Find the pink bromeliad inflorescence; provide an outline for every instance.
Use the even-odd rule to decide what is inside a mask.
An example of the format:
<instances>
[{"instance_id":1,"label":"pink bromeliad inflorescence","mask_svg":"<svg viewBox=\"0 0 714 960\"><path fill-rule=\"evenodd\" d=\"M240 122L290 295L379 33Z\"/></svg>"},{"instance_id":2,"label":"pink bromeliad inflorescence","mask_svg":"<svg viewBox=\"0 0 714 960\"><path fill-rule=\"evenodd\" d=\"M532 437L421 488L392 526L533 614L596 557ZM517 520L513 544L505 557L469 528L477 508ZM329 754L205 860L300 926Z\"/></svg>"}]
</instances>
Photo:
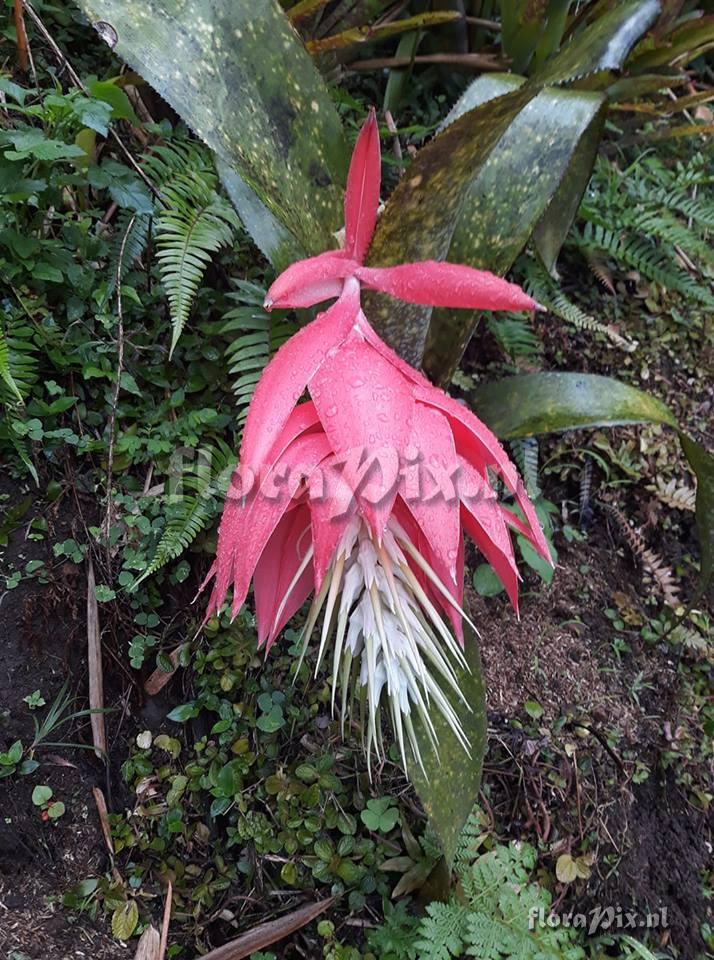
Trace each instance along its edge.
<instances>
[{"instance_id":1,"label":"pink bromeliad inflorescence","mask_svg":"<svg viewBox=\"0 0 714 960\"><path fill-rule=\"evenodd\" d=\"M516 608L519 578L509 531L520 533L550 563L550 554L534 510L516 470L493 433L471 413L402 360L378 336L362 312L359 293L364 286L416 304L494 310L533 310L537 305L519 287L489 273L459 265L428 261L379 269L363 266L376 224L380 190L380 150L377 124L373 111L358 136L345 190L345 247L295 263L283 272L268 291L265 308L301 308L335 299L334 304L292 337L268 364L255 391L245 425L239 466L232 480L220 527L208 616L218 612L232 586L232 615L237 615L253 582L259 644L267 650L290 618L314 592L303 635L303 656L323 612L317 667L332 642L332 704L340 686L342 723L358 702L368 756L384 753L380 704L385 703L406 768L408 743L417 762L422 763L412 715L417 713L435 750L439 747L429 710L439 709L467 751L470 745L446 693L448 687L461 697L454 665L466 666L463 649L464 530L492 566ZM490 480L495 475L515 501L511 508L500 503Z\"/></svg>"}]
</instances>

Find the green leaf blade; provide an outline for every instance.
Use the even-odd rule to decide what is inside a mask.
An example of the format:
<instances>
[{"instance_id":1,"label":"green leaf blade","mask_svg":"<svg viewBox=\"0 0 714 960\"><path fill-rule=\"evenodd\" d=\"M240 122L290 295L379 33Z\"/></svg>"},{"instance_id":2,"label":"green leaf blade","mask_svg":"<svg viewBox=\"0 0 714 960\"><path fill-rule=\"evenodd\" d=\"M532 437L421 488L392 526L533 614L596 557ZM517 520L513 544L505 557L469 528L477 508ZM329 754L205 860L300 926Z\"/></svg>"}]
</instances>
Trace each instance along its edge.
<instances>
[{"instance_id":1,"label":"green leaf blade","mask_svg":"<svg viewBox=\"0 0 714 960\"><path fill-rule=\"evenodd\" d=\"M615 4L609 12L596 18L594 22L576 34L565 47L542 67L533 77L533 81L544 84L556 84L592 74L602 73L605 86L610 82L612 73L621 70L632 49L640 38L653 24L661 12L661 0L626 0L626 2Z\"/></svg>"},{"instance_id":2,"label":"green leaf blade","mask_svg":"<svg viewBox=\"0 0 714 960\"><path fill-rule=\"evenodd\" d=\"M551 372L516 376L477 388L473 398L475 412L502 439L512 439L574 429L651 422L677 427L677 420L667 406L657 399L612 378L588 374Z\"/></svg>"},{"instance_id":3,"label":"green leaf blade","mask_svg":"<svg viewBox=\"0 0 714 960\"><path fill-rule=\"evenodd\" d=\"M480 169L472 181L458 219L448 253L448 260L504 275L528 241L532 232L567 181L575 187L575 198L568 211L568 226L592 167L604 120L605 97L600 93L549 88L541 91L518 112L493 150L484 158L476 156ZM478 321L478 314L461 310L436 309L432 315L425 364L428 373L435 382L447 383L459 362ZM486 95L499 89L499 80L490 76L482 85L480 77L468 90L472 102L482 86ZM500 89L510 89L519 78L504 77ZM586 152L579 151L584 139L591 130ZM573 175L572 166L577 157L578 175ZM565 204L560 197L557 206L560 213Z\"/></svg>"},{"instance_id":4,"label":"green leaf blade","mask_svg":"<svg viewBox=\"0 0 714 960\"><path fill-rule=\"evenodd\" d=\"M431 716L438 739L438 752L434 751L420 721L415 717L414 723L426 775L414 764L410 776L432 825L441 841L447 864L453 862L461 832L478 797L486 742L486 717L485 694L477 638L471 629L466 625L464 653L470 670L456 669L458 682L470 709L452 693L447 694L449 701L456 712L471 746L471 757L467 755L440 711L432 711Z\"/></svg>"},{"instance_id":5,"label":"green leaf blade","mask_svg":"<svg viewBox=\"0 0 714 960\"><path fill-rule=\"evenodd\" d=\"M274 215L285 224L308 253L317 253L331 245L331 234L342 225L342 190L349 157L341 123L326 87L277 0L266 0L258 4L240 0L216 0L209 4L171 0L78 0L79 7L94 21L110 26L113 34L104 27L103 35L116 35L115 49L180 115L229 167L234 168Z\"/></svg>"}]
</instances>

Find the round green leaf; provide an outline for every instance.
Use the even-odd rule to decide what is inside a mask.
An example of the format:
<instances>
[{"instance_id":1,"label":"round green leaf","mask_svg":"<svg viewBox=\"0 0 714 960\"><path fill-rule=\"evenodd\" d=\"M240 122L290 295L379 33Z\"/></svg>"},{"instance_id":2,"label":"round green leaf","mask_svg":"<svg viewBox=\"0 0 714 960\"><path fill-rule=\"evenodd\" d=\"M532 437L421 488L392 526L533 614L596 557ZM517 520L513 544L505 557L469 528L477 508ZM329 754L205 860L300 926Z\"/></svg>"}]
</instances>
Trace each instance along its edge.
<instances>
[{"instance_id":1,"label":"round green leaf","mask_svg":"<svg viewBox=\"0 0 714 960\"><path fill-rule=\"evenodd\" d=\"M285 721L281 707L276 703L272 708L269 713L264 714L257 719L256 726L265 733L274 733L284 725Z\"/></svg>"},{"instance_id":2,"label":"round green leaf","mask_svg":"<svg viewBox=\"0 0 714 960\"><path fill-rule=\"evenodd\" d=\"M66 809L65 804L61 801L56 801L49 804L47 812L50 819L54 820L64 815Z\"/></svg>"},{"instance_id":3,"label":"round green leaf","mask_svg":"<svg viewBox=\"0 0 714 960\"><path fill-rule=\"evenodd\" d=\"M497 595L502 592L504 588L492 567L488 563L483 563L478 566L473 576L473 584L475 589L479 595L488 597Z\"/></svg>"},{"instance_id":4,"label":"round green leaf","mask_svg":"<svg viewBox=\"0 0 714 960\"><path fill-rule=\"evenodd\" d=\"M32 796L32 803L36 806L42 806L49 801L53 794L52 789L46 785L38 785L33 789Z\"/></svg>"}]
</instances>

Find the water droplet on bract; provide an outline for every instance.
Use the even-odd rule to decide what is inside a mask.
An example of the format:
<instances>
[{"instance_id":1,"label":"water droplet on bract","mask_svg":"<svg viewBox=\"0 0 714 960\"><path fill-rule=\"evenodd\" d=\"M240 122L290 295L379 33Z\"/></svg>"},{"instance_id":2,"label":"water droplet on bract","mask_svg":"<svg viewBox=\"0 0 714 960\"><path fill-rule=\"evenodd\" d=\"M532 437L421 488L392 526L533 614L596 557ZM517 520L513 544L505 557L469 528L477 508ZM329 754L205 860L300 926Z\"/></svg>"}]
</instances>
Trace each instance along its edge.
<instances>
[{"instance_id":1,"label":"water droplet on bract","mask_svg":"<svg viewBox=\"0 0 714 960\"><path fill-rule=\"evenodd\" d=\"M370 444L374 444L376 442L376 438L374 434L370 434L368 437L368 441Z\"/></svg>"},{"instance_id":2,"label":"water droplet on bract","mask_svg":"<svg viewBox=\"0 0 714 960\"><path fill-rule=\"evenodd\" d=\"M338 410L338 409L336 405L331 405L326 411L326 415L329 417L333 417L337 414Z\"/></svg>"},{"instance_id":3,"label":"water droplet on bract","mask_svg":"<svg viewBox=\"0 0 714 960\"><path fill-rule=\"evenodd\" d=\"M454 561L457 559L458 555L458 550L453 549L448 551L448 556L449 560Z\"/></svg>"},{"instance_id":4,"label":"water droplet on bract","mask_svg":"<svg viewBox=\"0 0 714 960\"><path fill-rule=\"evenodd\" d=\"M382 422L387 422L388 420L388 415L385 413L379 413L378 415L378 419Z\"/></svg>"},{"instance_id":5,"label":"water droplet on bract","mask_svg":"<svg viewBox=\"0 0 714 960\"><path fill-rule=\"evenodd\" d=\"M352 388L359 388L364 386L365 380L360 377L355 377L350 381Z\"/></svg>"},{"instance_id":6,"label":"water droplet on bract","mask_svg":"<svg viewBox=\"0 0 714 960\"><path fill-rule=\"evenodd\" d=\"M434 466L440 466L441 462L439 456L435 454L431 454L429 458L429 462Z\"/></svg>"}]
</instances>

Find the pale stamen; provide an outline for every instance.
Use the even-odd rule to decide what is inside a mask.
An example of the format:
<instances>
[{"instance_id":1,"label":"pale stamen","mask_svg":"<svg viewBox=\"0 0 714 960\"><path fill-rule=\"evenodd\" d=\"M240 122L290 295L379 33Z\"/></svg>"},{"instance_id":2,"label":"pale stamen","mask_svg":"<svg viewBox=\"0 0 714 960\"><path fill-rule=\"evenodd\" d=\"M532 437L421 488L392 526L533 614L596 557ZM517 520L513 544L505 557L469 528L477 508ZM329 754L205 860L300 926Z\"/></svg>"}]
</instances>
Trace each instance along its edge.
<instances>
[{"instance_id":1,"label":"pale stamen","mask_svg":"<svg viewBox=\"0 0 714 960\"><path fill-rule=\"evenodd\" d=\"M364 724L363 735L370 775L373 749L379 760L385 756L379 705L386 705L403 763L407 767L407 748L423 772L424 768L412 716L415 710L429 743L438 755L438 739L429 711L430 703L440 712L467 753L471 748L458 716L440 684L444 683L470 709L459 687L455 666L469 669L462 651L407 562L407 555L435 587L461 615L466 616L428 562L420 554L401 526L391 518L379 542L372 536L366 524L356 518L345 533L311 607L304 630L299 669L323 606L325 610L315 670L320 668L330 636L334 634L333 662L331 671L333 712L335 707L337 688L341 687L341 724L343 733L348 712L354 717L352 706L357 693Z\"/></svg>"}]
</instances>

